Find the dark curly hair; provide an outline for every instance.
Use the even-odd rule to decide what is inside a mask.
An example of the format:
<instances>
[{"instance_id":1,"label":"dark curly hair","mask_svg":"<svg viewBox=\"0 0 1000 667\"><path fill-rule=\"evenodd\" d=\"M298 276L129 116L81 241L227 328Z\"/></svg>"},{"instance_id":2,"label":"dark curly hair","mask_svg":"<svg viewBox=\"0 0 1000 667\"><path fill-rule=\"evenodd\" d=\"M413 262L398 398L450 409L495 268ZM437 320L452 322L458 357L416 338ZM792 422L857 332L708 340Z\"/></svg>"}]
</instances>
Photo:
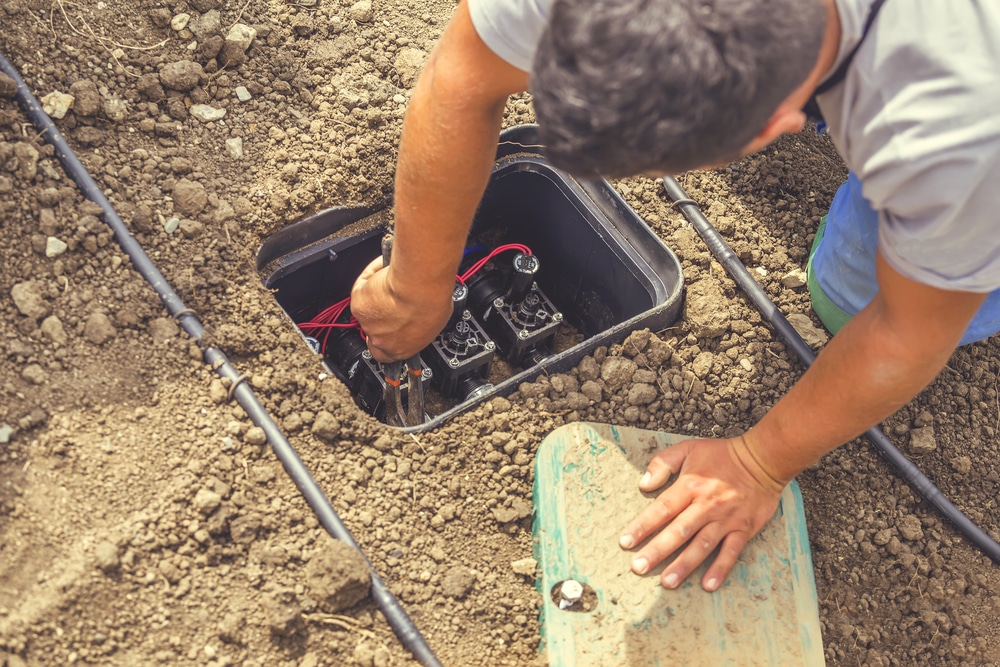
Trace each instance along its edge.
<instances>
[{"instance_id":1,"label":"dark curly hair","mask_svg":"<svg viewBox=\"0 0 1000 667\"><path fill-rule=\"evenodd\" d=\"M671 174L733 159L763 128L782 100L804 82L817 60L827 20L823 0L557 0L533 61L531 86L542 142L552 163L577 175L623 176L656 170Z\"/></svg>"}]
</instances>

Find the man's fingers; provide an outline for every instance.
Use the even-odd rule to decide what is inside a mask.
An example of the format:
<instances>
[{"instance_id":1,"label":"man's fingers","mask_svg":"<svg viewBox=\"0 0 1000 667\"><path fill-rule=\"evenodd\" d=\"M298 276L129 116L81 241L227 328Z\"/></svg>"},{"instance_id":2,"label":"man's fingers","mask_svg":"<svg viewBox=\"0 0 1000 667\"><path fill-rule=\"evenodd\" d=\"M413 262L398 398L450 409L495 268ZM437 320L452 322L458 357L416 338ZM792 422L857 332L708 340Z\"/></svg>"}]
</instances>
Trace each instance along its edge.
<instances>
[{"instance_id":1,"label":"man's fingers","mask_svg":"<svg viewBox=\"0 0 1000 667\"><path fill-rule=\"evenodd\" d=\"M663 572L660 578L663 586L671 589L675 588L712 553L722 538L723 528L719 523L709 523L699 530L681 553Z\"/></svg>"},{"instance_id":2,"label":"man's fingers","mask_svg":"<svg viewBox=\"0 0 1000 667\"><path fill-rule=\"evenodd\" d=\"M655 499L634 519L623 530L619 539L620 546L625 549L629 549L640 543L685 509L688 501L678 494L674 493L669 489L662 493Z\"/></svg>"},{"instance_id":3,"label":"man's fingers","mask_svg":"<svg viewBox=\"0 0 1000 667\"><path fill-rule=\"evenodd\" d=\"M632 570L637 574L644 574L675 552L698 532L701 527L701 520L696 511L689 507L683 512L672 512L675 516L666 527L641 548L632 561ZM654 532L658 526L654 526L648 532ZM646 511L637 520L641 520ZM657 525L662 525L663 520Z\"/></svg>"},{"instance_id":4,"label":"man's fingers","mask_svg":"<svg viewBox=\"0 0 1000 667\"><path fill-rule=\"evenodd\" d=\"M648 492L662 487L672 475L678 472L690 450L689 441L663 449L651 459L644 474L640 480L639 485L640 490Z\"/></svg>"},{"instance_id":5,"label":"man's fingers","mask_svg":"<svg viewBox=\"0 0 1000 667\"><path fill-rule=\"evenodd\" d=\"M721 550L702 579L703 588L709 592L714 592L726 580L738 559L740 554L749 540L749 535L741 531L729 533L722 542Z\"/></svg>"}]
</instances>

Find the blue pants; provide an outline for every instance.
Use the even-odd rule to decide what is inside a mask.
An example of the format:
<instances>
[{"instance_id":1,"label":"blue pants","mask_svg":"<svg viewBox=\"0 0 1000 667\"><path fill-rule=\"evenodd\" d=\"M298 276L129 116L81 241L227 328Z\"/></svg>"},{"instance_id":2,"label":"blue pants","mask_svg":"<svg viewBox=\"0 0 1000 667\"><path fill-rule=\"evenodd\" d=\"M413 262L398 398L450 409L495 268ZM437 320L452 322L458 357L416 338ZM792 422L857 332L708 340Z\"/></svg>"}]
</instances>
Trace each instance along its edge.
<instances>
[{"instance_id":1,"label":"blue pants","mask_svg":"<svg viewBox=\"0 0 1000 667\"><path fill-rule=\"evenodd\" d=\"M878 215L863 197L860 180L852 172L836 194L828 215L825 232L814 249L810 268L821 290L832 303L848 315L853 316L868 304L878 291L876 276L876 254L878 243ZM989 294L959 342L963 345L987 338L1000 330L1000 289Z\"/></svg>"}]
</instances>

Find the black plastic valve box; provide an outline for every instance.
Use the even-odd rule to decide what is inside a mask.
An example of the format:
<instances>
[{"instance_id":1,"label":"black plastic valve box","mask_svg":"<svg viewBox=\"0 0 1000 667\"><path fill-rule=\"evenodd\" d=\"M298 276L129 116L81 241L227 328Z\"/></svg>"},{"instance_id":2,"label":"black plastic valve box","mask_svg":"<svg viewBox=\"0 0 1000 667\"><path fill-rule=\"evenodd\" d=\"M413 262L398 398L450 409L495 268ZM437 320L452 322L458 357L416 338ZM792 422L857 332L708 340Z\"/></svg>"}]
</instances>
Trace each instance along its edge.
<instances>
[{"instance_id":1,"label":"black plastic valve box","mask_svg":"<svg viewBox=\"0 0 1000 667\"><path fill-rule=\"evenodd\" d=\"M536 282L562 313L566 322L580 333L584 340L514 374L490 390L430 418L423 424L406 430L427 430L491 397L507 395L540 374L567 371L596 348L623 341L631 331L646 328L656 331L669 327L681 316L683 280L679 261L605 180L579 180L551 166L538 149L536 126L512 127L501 134L496 163L473 225L469 239L487 236L497 243L527 244L542 263ZM389 201L374 206L330 208L294 223L267 238L257 254L257 267L267 288L272 289L279 304L296 324L308 321L324 308L348 296L356 277L368 263L380 254L380 243L392 220ZM323 361L342 380L347 369L338 368L329 355Z\"/></svg>"}]
</instances>

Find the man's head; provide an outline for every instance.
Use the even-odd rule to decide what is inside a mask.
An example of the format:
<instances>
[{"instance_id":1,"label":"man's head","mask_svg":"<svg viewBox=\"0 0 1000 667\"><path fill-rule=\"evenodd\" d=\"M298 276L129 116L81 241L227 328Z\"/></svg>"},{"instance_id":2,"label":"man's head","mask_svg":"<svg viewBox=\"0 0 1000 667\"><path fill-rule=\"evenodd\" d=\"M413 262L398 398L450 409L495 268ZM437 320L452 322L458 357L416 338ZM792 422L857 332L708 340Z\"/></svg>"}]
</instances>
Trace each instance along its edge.
<instances>
[{"instance_id":1,"label":"man's head","mask_svg":"<svg viewBox=\"0 0 1000 667\"><path fill-rule=\"evenodd\" d=\"M575 174L620 176L655 171L674 173L734 159L764 131L778 106L806 80L817 61L824 34L827 13L823 0L556 0L548 25L539 43L531 76L531 85L542 141L552 162Z\"/></svg>"}]
</instances>

